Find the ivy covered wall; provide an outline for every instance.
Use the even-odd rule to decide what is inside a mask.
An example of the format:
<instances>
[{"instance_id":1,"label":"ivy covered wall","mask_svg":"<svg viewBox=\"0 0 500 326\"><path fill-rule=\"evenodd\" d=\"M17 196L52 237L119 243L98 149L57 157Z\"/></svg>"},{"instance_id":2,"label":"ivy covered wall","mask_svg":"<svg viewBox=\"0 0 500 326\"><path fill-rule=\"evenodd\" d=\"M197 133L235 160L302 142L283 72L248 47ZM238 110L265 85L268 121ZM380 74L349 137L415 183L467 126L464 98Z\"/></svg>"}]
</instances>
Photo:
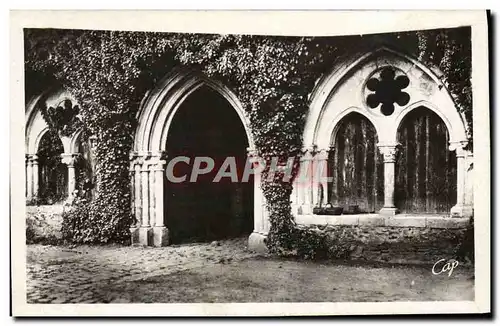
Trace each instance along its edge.
<instances>
[{"instance_id":1,"label":"ivy covered wall","mask_svg":"<svg viewBox=\"0 0 500 326\"><path fill-rule=\"evenodd\" d=\"M97 243L114 241L123 242L129 239L128 228L133 222L130 210L129 155L137 122L135 116L147 91L154 88L158 81L174 68L181 67L198 70L211 78L219 80L233 90L243 105L249 119L258 154L266 160L276 155L285 161L289 156L301 156L303 130L311 93L322 76L330 71L337 60L384 45L408 54L430 66L438 67L443 73L441 77L451 92L459 110L464 112L472 132L472 115L470 75L471 65L470 28L342 37L283 37L236 35L178 34L144 32L38 29L25 29L26 94L37 94L39 85L60 84L78 98L80 122L85 134L96 136L96 195L92 201L84 203L65 216L63 233L70 241ZM267 245L272 252L286 254L312 255L318 239L312 231L296 227L291 214L290 199L292 184L284 182L278 173L273 181L267 181L265 170L262 187L269 211L271 227ZM51 128L57 129L62 127L56 123Z\"/></svg>"}]
</instances>

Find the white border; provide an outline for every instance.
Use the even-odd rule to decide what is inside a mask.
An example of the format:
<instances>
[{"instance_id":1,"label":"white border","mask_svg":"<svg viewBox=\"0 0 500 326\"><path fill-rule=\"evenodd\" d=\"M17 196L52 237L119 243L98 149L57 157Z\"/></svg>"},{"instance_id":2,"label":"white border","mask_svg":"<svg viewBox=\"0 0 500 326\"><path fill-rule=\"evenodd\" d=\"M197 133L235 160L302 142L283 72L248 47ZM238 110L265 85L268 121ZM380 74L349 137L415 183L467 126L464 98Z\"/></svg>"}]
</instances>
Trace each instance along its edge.
<instances>
[{"instance_id":1,"label":"white border","mask_svg":"<svg viewBox=\"0 0 500 326\"><path fill-rule=\"evenodd\" d=\"M256 11L250 12L145 12L130 11L120 12L103 11L61 12L32 12L11 12L10 46L11 180L11 205L12 239L12 285L13 315L18 316L64 316L71 315L144 316L245 315L304 315L445 313L490 312L490 186L489 101L487 36L486 15L484 11L431 11L351 12L317 11L299 12L295 11L281 12ZM24 181L24 146L20 145L24 143L24 116L22 27L42 27L170 31L217 33L237 33L278 35L339 35L464 26L472 25L473 59L474 149L476 175L475 189L476 287L476 302L330 303L197 304L159 304L53 305L26 304L25 271L25 248L24 235Z\"/></svg>"}]
</instances>

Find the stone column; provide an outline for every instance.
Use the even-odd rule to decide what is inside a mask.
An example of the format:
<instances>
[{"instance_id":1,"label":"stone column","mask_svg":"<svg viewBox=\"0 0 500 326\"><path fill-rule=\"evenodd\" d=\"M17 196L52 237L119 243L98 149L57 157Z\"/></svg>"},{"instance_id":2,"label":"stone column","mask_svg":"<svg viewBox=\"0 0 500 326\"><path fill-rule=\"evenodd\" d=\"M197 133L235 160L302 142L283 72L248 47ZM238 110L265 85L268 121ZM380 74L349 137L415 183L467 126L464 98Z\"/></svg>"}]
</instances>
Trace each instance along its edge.
<instances>
[{"instance_id":1,"label":"stone column","mask_svg":"<svg viewBox=\"0 0 500 326\"><path fill-rule=\"evenodd\" d=\"M303 150L303 155L300 159L299 176L298 174L299 182L299 197L301 200L300 214L312 214L312 210L314 206L313 182L314 176L314 166L313 162L314 148L310 147Z\"/></svg>"},{"instance_id":2,"label":"stone column","mask_svg":"<svg viewBox=\"0 0 500 326\"><path fill-rule=\"evenodd\" d=\"M267 247L265 243L269 229L268 221L267 210L265 206L265 201L261 185L261 173L254 173L254 229L248 240L248 249L258 252L267 252ZM252 162L258 162L258 157L256 151L250 150L248 152L248 159Z\"/></svg>"},{"instance_id":3,"label":"stone column","mask_svg":"<svg viewBox=\"0 0 500 326\"><path fill-rule=\"evenodd\" d=\"M134 216L134 220L135 218L135 204L134 206L135 200L135 184L134 180L135 176L135 158L132 157L132 154L130 158L129 176L129 180L130 198L130 205L132 216ZM132 226L136 226L137 222L136 220Z\"/></svg>"},{"instance_id":4,"label":"stone column","mask_svg":"<svg viewBox=\"0 0 500 326\"><path fill-rule=\"evenodd\" d=\"M152 244L152 239L153 233L151 225L150 216L150 203L149 205L150 197L150 179L149 175L150 171L149 167L150 163L150 154L143 154L143 160L142 165L140 170L141 188L141 201L142 211L141 222L141 226L139 230L139 243L145 246L148 246Z\"/></svg>"},{"instance_id":5,"label":"stone column","mask_svg":"<svg viewBox=\"0 0 500 326\"><path fill-rule=\"evenodd\" d=\"M31 159L32 163L32 171L33 193L33 197L36 198L39 196L39 172L38 157L37 155L33 155Z\"/></svg>"},{"instance_id":6,"label":"stone column","mask_svg":"<svg viewBox=\"0 0 500 326\"><path fill-rule=\"evenodd\" d=\"M130 179L131 201L131 211L134 217L134 223L130 226L131 240L132 245L140 244L139 237L139 230L141 223L141 209L140 202L141 204L140 187L140 169L141 163L136 153L130 153L130 167L129 171Z\"/></svg>"},{"instance_id":7,"label":"stone column","mask_svg":"<svg viewBox=\"0 0 500 326\"><path fill-rule=\"evenodd\" d=\"M141 172L141 168L144 162L143 158L137 158L134 164L134 189L135 193L134 198L134 203L135 209L134 209L136 221L137 225L140 226L142 221L142 205Z\"/></svg>"},{"instance_id":8,"label":"stone column","mask_svg":"<svg viewBox=\"0 0 500 326\"><path fill-rule=\"evenodd\" d=\"M166 160L164 160L164 153L159 153L150 173L154 175L154 188L153 192L154 196L154 216L153 239L153 245L157 247L167 246L169 243L169 232L164 222L164 176L165 170Z\"/></svg>"},{"instance_id":9,"label":"stone column","mask_svg":"<svg viewBox=\"0 0 500 326\"><path fill-rule=\"evenodd\" d=\"M468 158L471 154L470 152L464 149L468 143L465 141L464 141L450 143L449 149L453 151L454 150L456 151L457 161L457 202L455 206L451 210L451 217L468 217L472 216L472 206L466 203L466 191L468 170L469 170Z\"/></svg>"},{"instance_id":10,"label":"stone column","mask_svg":"<svg viewBox=\"0 0 500 326\"><path fill-rule=\"evenodd\" d=\"M379 213L383 215L387 215L392 216L398 213L400 211L395 207L394 202L395 178L395 166L398 143L391 145L378 145L379 149L383 155L384 159L384 205Z\"/></svg>"},{"instance_id":11,"label":"stone column","mask_svg":"<svg viewBox=\"0 0 500 326\"><path fill-rule=\"evenodd\" d=\"M32 154L28 154L26 157L26 198L28 201L33 199L33 171Z\"/></svg>"},{"instance_id":12,"label":"stone column","mask_svg":"<svg viewBox=\"0 0 500 326\"><path fill-rule=\"evenodd\" d=\"M78 153L68 153L70 154L64 153L66 154L61 154L62 162L63 163L67 165L68 173L68 188L67 186L68 194L68 199L70 199L71 200L74 196L74 192L76 188L76 183L75 162L79 155Z\"/></svg>"},{"instance_id":13,"label":"stone column","mask_svg":"<svg viewBox=\"0 0 500 326\"><path fill-rule=\"evenodd\" d=\"M466 151L465 156L465 160L466 164L465 169L466 170L465 175L465 197L464 201L465 205L464 205L467 209L465 215L469 217L473 215L474 201L474 172L473 163L474 159L472 151Z\"/></svg>"},{"instance_id":14,"label":"stone column","mask_svg":"<svg viewBox=\"0 0 500 326\"><path fill-rule=\"evenodd\" d=\"M328 166L328 160L330 149L319 149L314 157L314 183L313 190L314 206L324 206L329 202L328 193L328 183L330 179L329 175Z\"/></svg>"}]
</instances>

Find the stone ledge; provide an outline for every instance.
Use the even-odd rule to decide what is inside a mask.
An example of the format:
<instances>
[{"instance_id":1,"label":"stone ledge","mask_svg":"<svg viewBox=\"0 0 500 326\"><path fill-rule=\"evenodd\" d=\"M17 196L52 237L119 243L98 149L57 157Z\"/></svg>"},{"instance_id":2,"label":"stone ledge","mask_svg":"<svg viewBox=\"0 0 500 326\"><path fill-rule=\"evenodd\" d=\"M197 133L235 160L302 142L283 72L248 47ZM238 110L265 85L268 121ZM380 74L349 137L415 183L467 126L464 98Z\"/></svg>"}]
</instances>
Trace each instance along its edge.
<instances>
[{"instance_id":1,"label":"stone ledge","mask_svg":"<svg viewBox=\"0 0 500 326\"><path fill-rule=\"evenodd\" d=\"M462 218L458 218L454 217L452 218L434 217L426 217L426 227L431 228L439 228L456 229L465 228L468 226L469 222L470 219L466 217Z\"/></svg>"},{"instance_id":2,"label":"stone ledge","mask_svg":"<svg viewBox=\"0 0 500 326\"><path fill-rule=\"evenodd\" d=\"M397 215L392 217L388 217L386 220L386 226L393 227L418 227L422 228L426 226L426 218L424 217L418 217L398 216Z\"/></svg>"},{"instance_id":3,"label":"stone ledge","mask_svg":"<svg viewBox=\"0 0 500 326\"><path fill-rule=\"evenodd\" d=\"M455 229L466 228L469 222L469 218L460 218L435 215L431 216L421 215L406 215L406 214L391 216L387 216L376 214L339 215L320 215L309 214L305 215L296 215L295 220L297 224L306 225L330 225L363 226L384 227L382 226L393 227L411 227L422 228L445 229Z\"/></svg>"}]
</instances>

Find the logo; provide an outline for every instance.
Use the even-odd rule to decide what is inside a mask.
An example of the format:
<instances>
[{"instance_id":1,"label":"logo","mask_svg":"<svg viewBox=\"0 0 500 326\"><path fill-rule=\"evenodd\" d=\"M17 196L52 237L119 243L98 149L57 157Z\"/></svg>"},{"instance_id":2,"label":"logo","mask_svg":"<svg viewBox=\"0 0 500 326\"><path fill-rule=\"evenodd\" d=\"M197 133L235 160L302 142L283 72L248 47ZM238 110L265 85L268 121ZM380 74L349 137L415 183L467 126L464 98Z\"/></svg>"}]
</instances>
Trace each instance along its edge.
<instances>
[{"instance_id":1,"label":"logo","mask_svg":"<svg viewBox=\"0 0 500 326\"><path fill-rule=\"evenodd\" d=\"M448 272L448 276L449 278L452 274L454 270L459 264L458 260L452 259L446 261L446 259L440 259L433 265L432 270L433 275L437 275Z\"/></svg>"}]
</instances>

